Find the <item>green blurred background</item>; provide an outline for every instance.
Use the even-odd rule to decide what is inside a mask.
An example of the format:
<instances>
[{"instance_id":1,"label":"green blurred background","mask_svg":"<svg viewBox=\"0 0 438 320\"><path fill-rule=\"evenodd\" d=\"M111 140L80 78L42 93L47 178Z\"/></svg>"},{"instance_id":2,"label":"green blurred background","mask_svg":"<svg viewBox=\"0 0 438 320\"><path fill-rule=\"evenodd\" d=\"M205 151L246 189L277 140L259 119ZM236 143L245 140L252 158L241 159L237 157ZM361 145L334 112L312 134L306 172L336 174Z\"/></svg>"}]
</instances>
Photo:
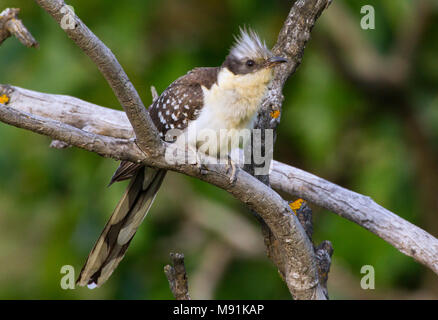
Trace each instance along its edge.
<instances>
[{"instance_id":1,"label":"green blurred background","mask_svg":"<svg viewBox=\"0 0 438 320\"><path fill-rule=\"evenodd\" d=\"M108 282L101 288L91 291L86 288L62 291L60 270L63 265L74 265L77 274L127 184L121 183L105 188L118 163L75 148L64 150L49 149L49 138L0 124L0 298L5 299L132 299L172 299L163 268L169 261L169 252L183 252L186 257L190 288L193 298L222 299L289 299L290 295L272 263L265 255L260 228L246 208L226 193L200 181L174 173L168 174L152 210L135 237L125 258ZM385 207L436 236L438 232L438 41L438 7L436 1L380 0L335 0L335 5L324 12L314 29L301 66L284 89L285 100L276 148L276 159L306 170L357 192L368 195ZM231 0L72 1L75 12L116 55L147 105L151 99L150 86L154 84L160 93L176 78L197 66L216 66L221 64L240 26L249 25L259 32L269 45L273 44L293 1ZM328 286L331 299L418 298L438 298L438 277L368 231L325 210L313 206L316 243L328 238L335 248ZM21 18L40 44L38 50L26 48L11 37L0 46L0 82L44 92L71 95L104 106L121 109L111 90L92 62L82 53L49 16L32 1L18 0L1 0L0 11L8 7L21 7ZM373 86L357 80L351 73L354 63L369 76L398 77L399 70L409 70L395 86ZM367 4L375 6L376 30L360 30L360 8ZM375 266L375 290L361 290L360 285L360 270L363 265Z\"/></svg>"}]
</instances>

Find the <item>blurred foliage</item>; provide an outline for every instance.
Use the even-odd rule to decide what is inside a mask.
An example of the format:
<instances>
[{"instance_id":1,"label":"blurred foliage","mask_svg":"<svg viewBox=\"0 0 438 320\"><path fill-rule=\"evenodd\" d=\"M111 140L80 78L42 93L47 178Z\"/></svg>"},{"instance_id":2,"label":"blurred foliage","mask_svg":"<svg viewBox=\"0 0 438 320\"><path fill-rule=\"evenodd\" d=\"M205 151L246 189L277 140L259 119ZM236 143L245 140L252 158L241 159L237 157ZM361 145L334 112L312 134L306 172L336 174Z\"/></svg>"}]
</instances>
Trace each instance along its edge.
<instances>
[{"instance_id":1,"label":"blurred foliage","mask_svg":"<svg viewBox=\"0 0 438 320\"><path fill-rule=\"evenodd\" d=\"M149 216L138 232L125 258L110 280L101 288L91 291L85 288L64 291L59 287L61 265L72 265L79 271L126 184L122 183L106 188L107 183L118 163L75 148L60 151L49 148L50 139L0 123L0 299L81 299L85 298L148 299L172 298L163 270L171 251L185 252L189 281L201 264L209 241L222 241L220 234L203 229L188 218L190 205L202 197L235 211L258 231L259 227L245 208L226 193L202 182L176 174L169 174ZM415 157L405 135L402 120L390 112L373 111L373 100L343 78L333 65L315 36L307 46L302 64L285 88L285 101L276 149L276 158L371 197L388 209L431 232L437 231L438 212L423 208ZM150 86L154 84L160 93L173 80L196 66L216 66L221 64L240 25L250 25L259 32L269 45L273 45L292 1L232 0L168 0L86 1L70 0L76 13L116 55L146 104L151 101ZM437 279L425 269L370 232L325 210L314 208L315 241L330 240L335 250L328 286L331 298L392 297L426 291L426 297L438 298ZM15 39L7 39L0 48L0 83L7 83L38 91L70 95L104 106L121 109L112 91L91 61L74 45L50 17L31 0L1 0L0 10L9 7L21 7L21 18L40 44L39 50L25 48ZM437 10L422 39L409 85L410 97L417 119L427 138L427 147L433 155L438 153L438 69ZM230 247L234 255L215 291L214 298L249 299L289 299L290 295L272 263L263 255L247 256ZM372 4L376 10L376 30L360 31L382 53L387 53L398 29L405 23L415 1L335 0L344 3L359 26L361 5ZM360 269L362 265L374 265L376 272L376 290L369 292L360 291ZM324 30L318 22L313 31L316 36ZM178 200L183 189L185 206Z\"/></svg>"}]
</instances>

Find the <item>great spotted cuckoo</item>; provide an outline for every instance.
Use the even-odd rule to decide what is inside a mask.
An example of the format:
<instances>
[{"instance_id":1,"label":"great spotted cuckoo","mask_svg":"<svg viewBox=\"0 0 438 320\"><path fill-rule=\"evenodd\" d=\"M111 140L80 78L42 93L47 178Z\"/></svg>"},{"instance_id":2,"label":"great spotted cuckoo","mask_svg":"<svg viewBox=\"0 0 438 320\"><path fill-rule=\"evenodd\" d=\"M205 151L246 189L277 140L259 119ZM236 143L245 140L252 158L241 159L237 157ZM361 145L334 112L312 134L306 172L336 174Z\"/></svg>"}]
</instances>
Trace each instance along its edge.
<instances>
[{"instance_id":1,"label":"great spotted cuckoo","mask_svg":"<svg viewBox=\"0 0 438 320\"><path fill-rule=\"evenodd\" d=\"M176 80L153 102L148 111L161 137L165 138L168 131L197 132L188 136L186 143L196 148L203 130L213 131L251 129L263 98L273 77L273 66L286 62L285 58L274 56L254 31L242 29L221 67L210 67L196 68ZM102 285L110 276L124 256L131 241L150 208L166 174L165 170L153 168L130 162L122 162L112 178L110 183L131 179L128 187L92 250L76 282L82 286L87 285L91 288ZM215 144L214 148L208 148L210 156L218 156L229 152L229 141L232 135L228 135Z\"/></svg>"}]
</instances>

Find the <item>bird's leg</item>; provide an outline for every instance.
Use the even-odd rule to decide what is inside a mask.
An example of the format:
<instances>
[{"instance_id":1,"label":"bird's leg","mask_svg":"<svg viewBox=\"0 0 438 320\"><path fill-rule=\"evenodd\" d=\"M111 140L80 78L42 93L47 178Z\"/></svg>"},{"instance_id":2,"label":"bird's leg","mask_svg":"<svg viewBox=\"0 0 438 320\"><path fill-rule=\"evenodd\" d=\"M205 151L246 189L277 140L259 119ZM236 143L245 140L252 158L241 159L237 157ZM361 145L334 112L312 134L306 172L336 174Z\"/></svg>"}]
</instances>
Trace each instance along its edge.
<instances>
[{"instance_id":1,"label":"bird's leg","mask_svg":"<svg viewBox=\"0 0 438 320\"><path fill-rule=\"evenodd\" d=\"M187 144L186 146L186 150L188 157L188 162L191 164L195 164L199 170L202 175L203 173L203 175L208 173L207 167L203 162L200 155L197 151L196 146L190 145L192 144ZM196 158L195 162L193 162L194 158Z\"/></svg>"},{"instance_id":2,"label":"bird's leg","mask_svg":"<svg viewBox=\"0 0 438 320\"><path fill-rule=\"evenodd\" d=\"M228 161L227 162L227 174L231 168L231 173L229 178L230 184L232 184L236 181L237 177L236 175L237 171L237 167L235 162L232 159L230 155L229 153L227 156Z\"/></svg>"}]
</instances>

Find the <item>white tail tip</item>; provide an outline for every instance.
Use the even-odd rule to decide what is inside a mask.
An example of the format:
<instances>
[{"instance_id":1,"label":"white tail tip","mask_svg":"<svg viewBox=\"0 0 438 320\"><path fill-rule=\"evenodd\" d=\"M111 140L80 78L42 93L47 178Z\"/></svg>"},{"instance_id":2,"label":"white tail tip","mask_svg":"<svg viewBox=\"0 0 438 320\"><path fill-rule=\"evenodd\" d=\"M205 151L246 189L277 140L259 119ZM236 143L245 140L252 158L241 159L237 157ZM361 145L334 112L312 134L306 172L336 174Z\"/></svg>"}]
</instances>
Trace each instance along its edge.
<instances>
[{"instance_id":1,"label":"white tail tip","mask_svg":"<svg viewBox=\"0 0 438 320\"><path fill-rule=\"evenodd\" d=\"M91 290L96 288L97 286L97 284L93 282L93 283L88 284L87 287Z\"/></svg>"}]
</instances>

